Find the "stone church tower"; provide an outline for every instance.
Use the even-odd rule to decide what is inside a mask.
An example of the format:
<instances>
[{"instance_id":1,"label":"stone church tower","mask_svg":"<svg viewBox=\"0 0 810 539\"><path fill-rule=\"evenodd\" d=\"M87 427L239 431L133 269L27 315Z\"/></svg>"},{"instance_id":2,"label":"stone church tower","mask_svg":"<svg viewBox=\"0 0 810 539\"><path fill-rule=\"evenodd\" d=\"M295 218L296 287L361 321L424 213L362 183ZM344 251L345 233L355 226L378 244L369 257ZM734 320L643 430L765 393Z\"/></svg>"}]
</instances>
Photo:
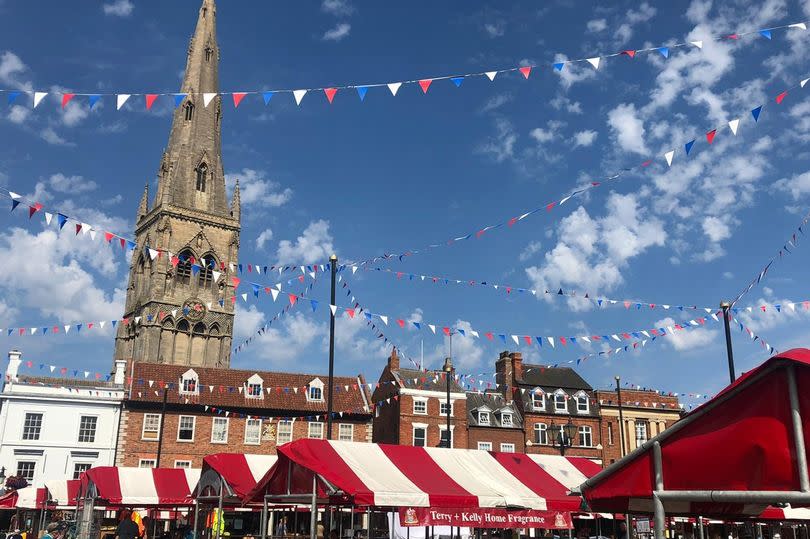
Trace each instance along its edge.
<instances>
[{"instance_id":1,"label":"stone church tower","mask_svg":"<svg viewBox=\"0 0 810 539\"><path fill-rule=\"evenodd\" d=\"M147 185L138 208L135 233L137 246L133 256L126 299L125 316L127 323L119 326L116 338L115 359L198 366L229 367L234 316L231 298L234 293L227 264L237 262L240 227L240 203L238 182L235 189L232 202L228 204L221 154L221 125L222 97L218 95L205 104L205 94L218 93L218 68L219 54L215 25L216 9L214 0L203 0L196 27L188 49L187 63L181 91L186 97L174 112L170 136L159 167L157 192L150 208ZM152 259L146 247L161 251L161 255Z\"/></svg>"}]
</instances>

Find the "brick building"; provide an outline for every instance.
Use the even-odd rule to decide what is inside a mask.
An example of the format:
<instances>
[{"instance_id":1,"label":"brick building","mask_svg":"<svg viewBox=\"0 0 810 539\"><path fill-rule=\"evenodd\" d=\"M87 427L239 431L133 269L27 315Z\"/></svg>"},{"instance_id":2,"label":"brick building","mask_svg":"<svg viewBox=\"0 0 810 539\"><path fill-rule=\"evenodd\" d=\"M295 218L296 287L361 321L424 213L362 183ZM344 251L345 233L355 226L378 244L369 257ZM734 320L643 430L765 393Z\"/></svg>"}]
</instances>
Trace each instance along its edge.
<instances>
[{"instance_id":1,"label":"brick building","mask_svg":"<svg viewBox=\"0 0 810 539\"><path fill-rule=\"evenodd\" d=\"M478 393L469 391L466 395L466 404L468 412L468 448L491 451L508 452L525 452L525 440L522 415L516 407L515 402L507 402L502 395L492 392Z\"/></svg>"},{"instance_id":2,"label":"brick building","mask_svg":"<svg viewBox=\"0 0 810 539\"><path fill-rule=\"evenodd\" d=\"M601 433L605 465L611 464L640 445L661 432L679 420L682 414L682 409L676 396L661 395L657 392L649 390L621 389L622 414L624 421L624 443L622 447L621 432L619 425L618 394L615 390L596 390L595 397L599 403L602 418Z\"/></svg>"},{"instance_id":3,"label":"brick building","mask_svg":"<svg viewBox=\"0 0 810 539\"><path fill-rule=\"evenodd\" d=\"M412 369L402 368L395 348L381 374L378 385L372 397L373 402L385 402L377 410L373 423L374 427L374 442L392 444L437 447L447 435L446 418L446 380L443 375ZM451 418L451 437L452 447L461 448L468 447L466 394L453 377L451 381L450 406Z\"/></svg>"},{"instance_id":4,"label":"brick building","mask_svg":"<svg viewBox=\"0 0 810 539\"><path fill-rule=\"evenodd\" d=\"M580 375L570 368L553 368L523 363L521 352L502 352L496 363L496 383L505 400L514 403L522 413L527 453L559 454L559 448L553 446L560 428L570 420L577 427L572 446L565 451L567 455L601 459L602 440L600 425L600 408L594 397L594 390Z\"/></svg>"},{"instance_id":5,"label":"brick building","mask_svg":"<svg viewBox=\"0 0 810 539\"><path fill-rule=\"evenodd\" d=\"M120 466L155 466L159 439L163 439L160 467L201 467L203 456L221 452L261 454L275 454L277 445L301 438L326 438L327 376L303 374L224 369L134 362L128 366L127 395L124 400L120 424L116 464ZM370 442L372 438L372 417L369 392L362 376L352 377L335 377L334 410L338 415L333 421L333 439ZM166 413L162 414L164 389L166 393Z\"/></svg>"}]
</instances>

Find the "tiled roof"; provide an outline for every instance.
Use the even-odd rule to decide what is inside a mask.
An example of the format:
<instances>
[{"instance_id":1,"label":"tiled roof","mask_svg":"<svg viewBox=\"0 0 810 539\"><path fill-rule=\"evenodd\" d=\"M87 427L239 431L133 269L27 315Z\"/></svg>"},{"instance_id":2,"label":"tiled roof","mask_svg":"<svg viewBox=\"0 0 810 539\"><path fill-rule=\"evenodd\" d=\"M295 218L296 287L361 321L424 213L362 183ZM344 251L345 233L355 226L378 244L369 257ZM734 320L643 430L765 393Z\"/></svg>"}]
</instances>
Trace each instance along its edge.
<instances>
[{"instance_id":1,"label":"tiled roof","mask_svg":"<svg viewBox=\"0 0 810 539\"><path fill-rule=\"evenodd\" d=\"M135 362L132 377L132 392L129 401L161 403L163 396L162 386L170 383L174 386L168 393L167 401L171 403L184 404L187 398L191 402L219 407L243 408L313 412L326 412L328 399L327 375L196 367ZM369 413L367 404L371 400L363 375L356 377L334 376L334 385L338 388L333 395L333 412ZM199 395L191 396L178 393L181 376L191 368L198 374ZM262 398L247 397L244 389L249 378L256 374L263 379ZM324 384L322 402L308 401L306 387L317 378Z\"/></svg>"},{"instance_id":2,"label":"tiled roof","mask_svg":"<svg viewBox=\"0 0 810 539\"><path fill-rule=\"evenodd\" d=\"M540 387L545 390L552 390L560 388L566 390L570 389L592 391L593 388L573 369L565 367L549 367L524 363L522 366L522 378L518 381L520 385L528 385L534 387Z\"/></svg>"},{"instance_id":3,"label":"tiled roof","mask_svg":"<svg viewBox=\"0 0 810 539\"><path fill-rule=\"evenodd\" d=\"M121 388L114 383L100 380L84 380L61 377L35 376L27 375L20 375L16 383L34 385L42 385L64 387L95 388L101 388L105 389L116 388Z\"/></svg>"},{"instance_id":4,"label":"tiled roof","mask_svg":"<svg viewBox=\"0 0 810 539\"><path fill-rule=\"evenodd\" d=\"M403 388L404 387L411 389L417 389L433 391L446 391L446 382L442 376L433 372L425 372L413 369L403 369L392 370L392 373ZM465 391L457 382L454 377L451 381L450 388L452 392L463 392Z\"/></svg>"},{"instance_id":5,"label":"tiled roof","mask_svg":"<svg viewBox=\"0 0 810 539\"><path fill-rule=\"evenodd\" d=\"M491 412L489 425L483 425L488 427L513 428L522 429L522 417L518 410L519 405L511 405L498 395L483 393L467 392L466 397L468 416L468 424L471 426L479 426L478 421L479 418L478 413L479 408L486 406ZM504 427L501 423L501 410L512 411L512 427Z\"/></svg>"}]
</instances>

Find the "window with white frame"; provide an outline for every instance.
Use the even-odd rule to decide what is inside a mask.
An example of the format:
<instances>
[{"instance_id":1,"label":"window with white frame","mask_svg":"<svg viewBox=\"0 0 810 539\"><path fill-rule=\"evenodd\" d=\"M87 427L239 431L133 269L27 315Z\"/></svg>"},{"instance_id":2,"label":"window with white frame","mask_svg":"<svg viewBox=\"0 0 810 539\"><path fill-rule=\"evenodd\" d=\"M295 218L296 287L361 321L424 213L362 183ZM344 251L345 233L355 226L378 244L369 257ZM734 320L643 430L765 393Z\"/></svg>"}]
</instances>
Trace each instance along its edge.
<instances>
[{"instance_id":1,"label":"window with white frame","mask_svg":"<svg viewBox=\"0 0 810 539\"><path fill-rule=\"evenodd\" d=\"M261 439L262 419L250 418L245 421L245 432L244 443L247 445L260 445Z\"/></svg>"},{"instance_id":2,"label":"window with white frame","mask_svg":"<svg viewBox=\"0 0 810 539\"><path fill-rule=\"evenodd\" d=\"M490 425L490 413L486 411L479 411L478 414L478 421L479 425Z\"/></svg>"},{"instance_id":3,"label":"window with white frame","mask_svg":"<svg viewBox=\"0 0 810 539\"><path fill-rule=\"evenodd\" d=\"M196 418L195 416L184 416L179 416L178 426L177 441L188 442L194 441Z\"/></svg>"},{"instance_id":4,"label":"window with white frame","mask_svg":"<svg viewBox=\"0 0 810 539\"><path fill-rule=\"evenodd\" d=\"M195 395L199 394L199 378L197 374L193 369L189 369L181 376L181 380L179 393L186 395Z\"/></svg>"},{"instance_id":5,"label":"window with white frame","mask_svg":"<svg viewBox=\"0 0 810 539\"><path fill-rule=\"evenodd\" d=\"M554 402L555 412L568 412L567 403L567 396L562 390L558 390L554 395Z\"/></svg>"},{"instance_id":6,"label":"window with white frame","mask_svg":"<svg viewBox=\"0 0 810 539\"><path fill-rule=\"evenodd\" d=\"M281 445L292 441L293 435L293 422L288 420L279 420L277 428L277 445Z\"/></svg>"},{"instance_id":7,"label":"window with white frame","mask_svg":"<svg viewBox=\"0 0 810 539\"><path fill-rule=\"evenodd\" d=\"M515 444L513 443L501 443L500 446L500 452L509 453L514 453L515 451Z\"/></svg>"},{"instance_id":8,"label":"window with white frame","mask_svg":"<svg viewBox=\"0 0 810 539\"><path fill-rule=\"evenodd\" d=\"M413 426L413 445L417 447L425 447L427 440L427 428L422 426Z\"/></svg>"},{"instance_id":9,"label":"window with white frame","mask_svg":"<svg viewBox=\"0 0 810 539\"><path fill-rule=\"evenodd\" d=\"M78 435L78 442L83 443L91 443L95 441L96 430L98 418L95 416L81 416Z\"/></svg>"},{"instance_id":10,"label":"window with white frame","mask_svg":"<svg viewBox=\"0 0 810 539\"><path fill-rule=\"evenodd\" d=\"M546 408L546 403L545 394L541 390L537 390L532 393L532 411L544 411Z\"/></svg>"},{"instance_id":11,"label":"window with white frame","mask_svg":"<svg viewBox=\"0 0 810 539\"><path fill-rule=\"evenodd\" d=\"M413 413L416 415L427 415L427 398L413 398Z\"/></svg>"},{"instance_id":12,"label":"window with white frame","mask_svg":"<svg viewBox=\"0 0 810 539\"><path fill-rule=\"evenodd\" d=\"M440 442L442 447L453 447L453 431L452 426L449 432L449 446L447 445L448 439L448 430L446 425L439 425L440 433Z\"/></svg>"},{"instance_id":13,"label":"window with white frame","mask_svg":"<svg viewBox=\"0 0 810 539\"><path fill-rule=\"evenodd\" d=\"M448 413L448 405L447 401L443 399L440 403L440 415L447 415ZM449 404L450 405L449 409L449 413L451 416L454 415L453 411L454 403L451 401Z\"/></svg>"},{"instance_id":14,"label":"window with white frame","mask_svg":"<svg viewBox=\"0 0 810 539\"><path fill-rule=\"evenodd\" d=\"M32 461L17 461L17 471L16 475L24 478L30 482L33 481L35 472L36 462Z\"/></svg>"},{"instance_id":15,"label":"window with white frame","mask_svg":"<svg viewBox=\"0 0 810 539\"><path fill-rule=\"evenodd\" d=\"M579 445L585 447L593 447L592 432L592 428L589 426L580 426L578 430L579 432Z\"/></svg>"},{"instance_id":16,"label":"window with white frame","mask_svg":"<svg viewBox=\"0 0 810 539\"><path fill-rule=\"evenodd\" d=\"M513 417L511 412L502 412L501 415L501 422L502 426L507 427L512 427L513 425Z\"/></svg>"},{"instance_id":17,"label":"window with white frame","mask_svg":"<svg viewBox=\"0 0 810 539\"><path fill-rule=\"evenodd\" d=\"M485 442L479 441L477 444L477 448L478 450L487 451L492 451L492 442Z\"/></svg>"},{"instance_id":18,"label":"window with white frame","mask_svg":"<svg viewBox=\"0 0 810 539\"><path fill-rule=\"evenodd\" d=\"M246 397L251 398L263 398L263 379L257 374L255 374L247 380L245 388L245 393Z\"/></svg>"},{"instance_id":19,"label":"window with white frame","mask_svg":"<svg viewBox=\"0 0 810 539\"><path fill-rule=\"evenodd\" d=\"M339 426L339 441L353 441L354 437L354 425L350 424L341 423Z\"/></svg>"},{"instance_id":20,"label":"window with white frame","mask_svg":"<svg viewBox=\"0 0 810 539\"><path fill-rule=\"evenodd\" d=\"M211 443L215 443L222 444L227 443L228 438L229 418L225 417L214 417L212 420Z\"/></svg>"},{"instance_id":21,"label":"window with white frame","mask_svg":"<svg viewBox=\"0 0 810 539\"><path fill-rule=\"evenodd\" d=\"M154 413L147 413L143 415L142 438L144 440L158 440L161 420L161 415Z\"/></svg>"},{"instance_id":22,"label":"window with white frame","mask_svg":"<svg viewBox=\"0 0 810 539\"><path fill-rule=\"evenodd\" d=\"M542 423L538 423L534 425L535 440L534 441L535 444L546 445L548 444L548 428L546 424Z\"/></svg>"},{"instance_id":23,"label":"window with white frame","mask_svg":"<svg viewBox=\"0 0 810 539\"><path fill-rule=\"evenodd\" d=\"M577 412L581 414L585 414L589 413L589 399L587 394L583 392L579 392L576 397L577 401Z\"/></svg>"},{"instance_id":24,"label":"window with white frame","mask_svg":"<svg viewBox=\"0 0 810 539\"><path fill-rule=\"evenodd\" d=\"M648 440L647 422L638 421L635 423L636 439L636 445L638 446L644 443Z\"/></svg>"},{"instance_id":25,"label":"window with white frame","mask_svg":"<svg viewBox=\"0 0 810 539\"><path fill-rule=\"evenodd\" d=\"M154 459L139 459L139 462L138 467L141 468L154 468L156 464L156 460Z\"/></svg>"},{"instance_id":26,"label":"window with white frame","mask_svg":"<svg viewBox=\"0 0 810 539\"><path fill-rule=\"evenodd\" d=\"M319 379L317 378L310 382L308 387L307 396L308 401L320 402L324 402L324 383Z\"/></svg>"},{"instance_id":27,"label":"window with white frame","mask_svg":"<svg viewBox=\"0 0 810 539\"><path fill-rule=\"evenodd\" d=\"M324 424L321 422L308 422L308 438L323 439L323 430Z\"/></svg>"},{"instance_id":28,"label":"window with white frame","mask_svg":"<svg viewBox=\"0 0 810 539\"><path fill-rule=\"evenodd\" d=\"M39 440L41 432L43 420L43 413L26 413L25 416L22 437L23 440Z\"/></svg>"},{"instance_id":29,"label":"window with white frame","mask_svg":"<svg viewBox=\"0 0 810 539\"><path fill-rule=\"evenodd\" d=\"M179 469L190 469L191 467L191 461L189 460L175 460L174 463L174 468Z\"/></svg>"},{"instance_id":30,"label":"window with white frame","mask_svg":"<svg viewBox=\"0 0 810 539\"><path fill-rule=\"evenodd\" d=\"M80 479L82 473L86 472L88 470L93 466L89 463L74 463L73 477L71 477L75 480Z\"/></svg>"}]
</instances>

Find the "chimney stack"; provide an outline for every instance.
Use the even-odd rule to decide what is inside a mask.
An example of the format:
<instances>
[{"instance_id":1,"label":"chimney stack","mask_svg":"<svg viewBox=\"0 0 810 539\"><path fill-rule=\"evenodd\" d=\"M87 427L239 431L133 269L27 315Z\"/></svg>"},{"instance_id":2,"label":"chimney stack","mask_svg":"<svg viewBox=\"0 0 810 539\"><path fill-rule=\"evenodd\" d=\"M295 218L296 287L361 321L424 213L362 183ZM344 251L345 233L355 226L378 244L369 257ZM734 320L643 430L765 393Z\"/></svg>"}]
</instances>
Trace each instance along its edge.
<instances>
[{"instance_id":1,"label":"chimney stack","mask_svg":"<svg viewBox=\"0 0 810 539\"><path fill-rule=\"evenodd\" d=\"M400 369L400 363L396 347L394 347L388 360L388 367L391 371Z\"/></svg>"},{"instance_id":2,"label":"chimney stack","mask_svg":"<svg viewBox=\"0 0 810 539\"><path fill-rule=\"evenodd\" d=\"M6 382L18 382L18 372L21 365L22 359L22 353L16 349L11 349L8 353L9 362L6 373Z\"/></svg>"},{"instance_id":3,"label":"chimney stack","mask_svg":"<svg viewBox=\"0 0 810 539\"><path fill-rule=\"evenodd\" d=\"M496 380L497 388L503 395L507 402L512 402L513 398L512 388L513 378L513 363L509 351L502 351L496 363Z\"/></svg>"},{"instance_id":4,"label":"chimney stack","mask_svg":"<svg viewBox=\"0 0 810 539\"><path fill-rule=\"evenodd\" d=\"M127 362L123 359L115 359L115 367L114 376L113 380L116 385L124 385L126 377L126 366Z\"/></svg>"}]
</instances>

